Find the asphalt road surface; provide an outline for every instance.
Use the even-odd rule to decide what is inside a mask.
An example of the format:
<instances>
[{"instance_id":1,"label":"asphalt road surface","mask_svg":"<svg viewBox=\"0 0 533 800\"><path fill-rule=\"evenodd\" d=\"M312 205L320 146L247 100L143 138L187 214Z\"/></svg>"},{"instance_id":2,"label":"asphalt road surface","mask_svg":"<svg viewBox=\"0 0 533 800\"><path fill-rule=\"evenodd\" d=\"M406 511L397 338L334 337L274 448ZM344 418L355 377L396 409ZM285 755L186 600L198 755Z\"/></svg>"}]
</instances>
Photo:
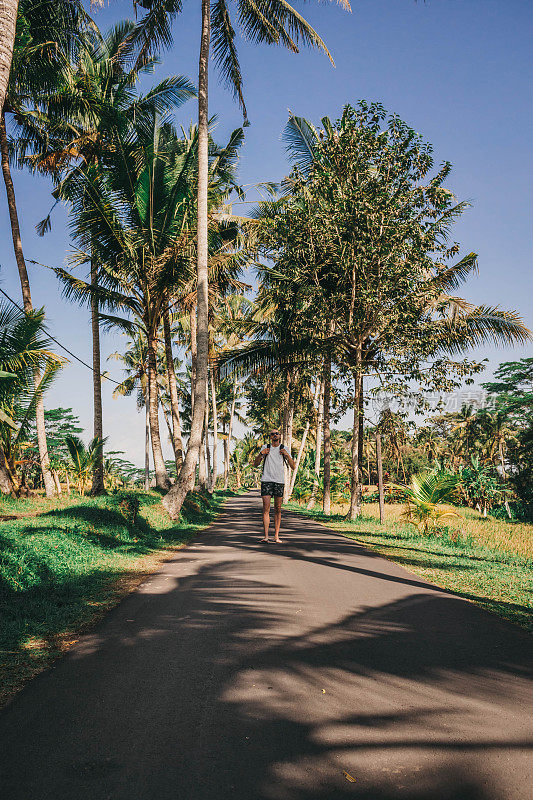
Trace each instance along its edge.
<instances>
[{"instance_id":1,"label":"asphalt road surface","mask_svg":"<svg viewBox=\"0 0 533 800\"><path fill-rule=\"evenodd\" d=\"M529 800L533 797L532 742L532 638L455 595L431 587L415 575L311 521L284 514L284 545L261 544L260 498L250 495L229 500L220 519L116 608L53 667L33 680L0 714L0 797L4 800L366 800Z\"/></svg>"}]
</instances>

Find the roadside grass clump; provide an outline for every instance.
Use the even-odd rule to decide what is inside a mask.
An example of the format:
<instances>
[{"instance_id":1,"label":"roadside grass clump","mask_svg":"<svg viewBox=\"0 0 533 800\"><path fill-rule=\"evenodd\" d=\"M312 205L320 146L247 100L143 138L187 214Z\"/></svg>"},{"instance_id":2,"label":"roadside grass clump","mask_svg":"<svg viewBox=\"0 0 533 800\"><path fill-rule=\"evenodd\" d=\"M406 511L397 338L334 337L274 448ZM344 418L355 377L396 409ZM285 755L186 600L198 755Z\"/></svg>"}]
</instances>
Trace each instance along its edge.
<instances>
[{"instance_id":1,"label":"roadside grass clump","mask_svg":"<svg viewBox=\"0 0 533 800\"><path fill-rule=\"evenodd\" d=\"M91 625L137 585L174 551L182 547L197 532L214 519L229 492L217 492L185 507L179 523L171 521L162 507L158 493L141 491L115 494L96 498L74 496L49 500L38 497L3 502L0 512L18 517L0 522L0 704L4 701L30 677L41 670L70 645L79 633Z\"/></svg>"},{"instance_id":2,"label":"roadside grass clump","mask_svg":"<svg viewBox=\"0 0 533 800\"><path fill-rule=\"evenodd\" d=\"M346 519L347 508L343 506L335 506L330 517L317 510L309 510L295 503L289 503L288 508L323 523L345 536L356 540L387 558L402 565L422 578L481 606L492 612L529 630L533 629L533 525L511 523L483 517L471 509L454 507L459 518L451 525L435 525L427 535L411 523L405 523L403 505L387 506L384 526L379 525L379 507L375 504L365 504L363 516L352 522Z\"/></svg>"}]
</instances>

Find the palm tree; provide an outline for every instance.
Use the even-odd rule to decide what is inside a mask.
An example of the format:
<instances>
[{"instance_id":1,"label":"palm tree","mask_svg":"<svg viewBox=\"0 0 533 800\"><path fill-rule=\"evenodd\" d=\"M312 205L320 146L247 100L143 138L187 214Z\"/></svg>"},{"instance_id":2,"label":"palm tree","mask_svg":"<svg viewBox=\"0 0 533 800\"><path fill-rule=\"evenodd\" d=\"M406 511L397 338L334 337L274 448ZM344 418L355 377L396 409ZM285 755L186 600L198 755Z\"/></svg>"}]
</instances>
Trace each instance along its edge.
<instances>
[{"instance_id":1,"label":"palm tree","mask_svg":"<svg viewBox=\"0 0 533 800\"><path fill-rule=\"evenodd\" d=\"M10 166L10 144L7 133L6 114L13 115L19 129L25 136L43 133L43 121L35 122L40 118L50 92L60 84L65 62L77 37L77 30L81 23L79 3L60 0L56 2L38 3L33 0L22 0L16 31L12 63L1 62L7 51L2 51L3 28L0 37L0 146L2 170L8 204L14 252L20 279L24 309L27 313L34 311L27 269L23 251L15 192ZM47 496L53 496L55 490L46 441L43 399L39 395L36 411L36 419L40 466ZM16 18L16 5L4 2L0 7L0 29L2 20L2 11L8 14L6 21L9 29L12 20L9 14L14 13ZM34 378L36 388L39 383L40 377L37 371ZM3 88L3 80L9 74L8 86ZM8 71L6 75L1 71L4 65Z\"/></svg>"},{"instance_id":2,"label":"palm tree","mask_svg":"<svg viewBox=\"0 0 533 800\"><path fill-rule=\"evenodd\" d=\"M162 320L172 299L183 294L192 281L191 255L194 251L194 240L191 236L194 205L191 201L190 171L195 159L197 137L180 139L170 124L153 115L151 119L137 120L133 127L115 131L115 145L98 169L93 165L73 172L61 187L61 195L72 204L75 235L82 246L78 256L80 262L87 259L88 244L92 257L97 252L101 273L98 289L62 270L55 270L65 285L67 294L85 301L96 292L100 304L112 312L126 312L127 318L113 313L99 315L105 324L118 327L131 336L141 330L147 341L151 441L157 487L164 489L170 484L162 452L158 416L158 375L156 351ZM222 169L224 160L219 158L221 149L214 146L212 152L213 169ZM213 189L212 202L218 202L218 191ZM231 139L233 149L240 137L234 135ZM212 240L217 241L216 231Z\"/></svg>"},{"instance_id":3,"label":"palm tree","mask_svg":"<svg viewBox=\"0 0 533 800\"><path fill-rule=\"evenodd\" d=\"M145 449L144 482L145 490L149 489L149 453L150 439L148 375L146 339L139 332L130 343L124 353L114 352L108 358L123 362L126 376L122 382L118 384L113 393L113 397L122 396L129 396L136 390L137 392L136 399L137 409L145 409Z\"/></svg>"},{"instance_id":4,"label":"palm tree","mask_svg":"<svg viewBox=\"0 0 533 800\"><path fill-rule=\"evenodd\" d=\"M215 59L223 78L232 88L246 116L241 71L234 40L235 32L226 0L216 0L212 7L210 0L202 0L202 12L198 88L198 176L197 199L197 346L193 420L185 461L178 480L165 500L165 505L172 518L178 518L183 501L191 485L201 443L205 411L209 346L208 259L208 175L209 171L208 150L208 66L211 42ZM331 58L326 46L317 33L287 1L273 3L268 0L260 0L252 5L245 0L236 0L238 19L247 38L253 42L283 45L297 53L299 42L322 49ZM342 5L349 8L346 1Z\"/></svg>"},{"instance_id":5,"label":"palm tree","mask_svg":"<svg viewBox=\"0 0 533 800\"><path fill-rule=\"evenodd\" d=\"M43 328L44 314L41 310L24 313L16 308L0 305L0 492L17 494L21 488L21 480L17 473L16 460L20 450L24 448L28 430L35 417L38 403L64 361L49 350L50 342ZM43 369L42 375L36 384L34 378L35 372Z\"/></svg>"},{"instance_id":6,"label":"palm tree","mask_svg":"<svg viewBox=\"0 0 533 800\"><path fill-rule=\"evenodd\" d=\"M458 475L440 471L435 471L426 475L416 475L412 477L410 485L406 486L391 484L392 488L398 489L404 496L407 502L407 506L404 517L414 523L427 534L436 525L445 518L459 516L453 511L446 508L443 504L452 502L457 496L457 488L460 480Z\"/></svg>"},{"instance_id":7,"label":"palm tree","mask_svg":"<svg viewBox=\"0 0 533 800\"><path fill-rule=\"evenodd\" d=\"M77 480L77 486L79 494L83 495L93 472L96 463L101 457L105 441L95 438L90 441L87 448L79 437L71 436L67 436L65 440L69 453Z\"/></svg>"},{"instance_id":8,"label":"palm tree","mask_svg":"<svg viewBox=\"0 0 533 800\"><path fill-rule=\"evenodd\" d=\"M123 22L113 27L105 37L96 28L92 28L84 35L66 87L54 95L49 104L49 111L54 119L64 120L64 124L54 124L49 146L34 159L35 166L64 175L63 184L68 184L73 172L91 167L101 169L105 163L107 152L115 146L115 138L119 130L123 138L135 119L138 123L157 112L162 113L176 107L193 94L192 86L180 76L169 77L154 87L144 97L133 91L140 73L152 71L154 60L146 57L140 65L133 65L136 27L132 22ZM90 297L93 355L94 436L100 439L103 435L99 311L97 290L99 277L98 257L89 244L90 279L94 290ZM104 492L103 461L96 459L91 494L96 495ZM48 219L41 223L43 233L47 226Z\"/></svg>"}]
</instances>

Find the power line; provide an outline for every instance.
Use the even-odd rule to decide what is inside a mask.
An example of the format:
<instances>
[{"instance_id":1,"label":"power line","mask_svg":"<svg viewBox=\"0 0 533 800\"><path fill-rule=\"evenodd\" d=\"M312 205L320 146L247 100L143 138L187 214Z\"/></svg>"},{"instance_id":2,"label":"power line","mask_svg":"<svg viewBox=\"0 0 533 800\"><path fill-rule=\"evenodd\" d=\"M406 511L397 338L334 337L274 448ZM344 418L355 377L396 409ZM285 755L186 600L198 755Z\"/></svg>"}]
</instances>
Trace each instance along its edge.
<instances>
[{"instance_id":1,"label":"power line","mask_svg":"<svg viewBox=\"0 0 533 800\"><path fill-rule=\"evenodd\" d=\"M91 370L94 374L96 372L94 368L66 347L45 329L48 337L54 342L63 350L73 358L84 366ZM23 313L25 313L24 309L15 301L0 287L0 293L4 295L17 309ZM116 385L121 385L120 383L100 372L99 375L100 379L107 380Z\"/></svg>"}]
</instances>

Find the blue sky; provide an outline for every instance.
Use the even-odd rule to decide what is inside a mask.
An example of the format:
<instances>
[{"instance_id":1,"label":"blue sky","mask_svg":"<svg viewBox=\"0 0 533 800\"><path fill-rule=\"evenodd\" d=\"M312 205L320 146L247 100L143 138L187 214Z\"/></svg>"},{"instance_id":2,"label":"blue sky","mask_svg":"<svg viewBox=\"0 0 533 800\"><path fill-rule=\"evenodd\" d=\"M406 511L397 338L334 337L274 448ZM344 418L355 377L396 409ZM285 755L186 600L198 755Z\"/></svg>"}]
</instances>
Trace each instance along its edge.
<instances>
[{"instance_id":1,"label":"blue sky","mask_svg":"<svg viewBox=\"0 0 533 800\"><path fill-rule=\"evenodd\" d=\"M351 15L332 3L296 5L326 41L336 63L335 69L320 51L303 51L296 56L281 49L239 42L249 117L239 174L242 185L279 179L289 170L281 135L289 110L318 124L322 116L338 117L344 104L364 99L380 101L389 111L397 113L434 146L436 163L448 159L455 166L447 186L472 205L454 231L463 252L479 252L480 274L469 282L463 293L469 300L518 310L533 329L531 301L531 171L533 112L531 107L533 6L529 0L355 0ZM40 239L33 228L51 206L49 183L24 173L14 174L26 258L52 265L63 265L69 246L66 211L60 208L55 214L52 232ZM63 300L52 272L29 264L34 304L46 306L50 330L84 360L92 360L88 312ZM163 55L154 80L179 72L196 81L201 3L184 0L185 10L174 26L174 47ZM121 449L138 464L142 462L143 421L131 399L111 399L112 388L104 383L104 422L111 449ZM90 371L73 361L62 373L47 397L47 406L72 406L89 432L92 425L92 392ZM18 300L20 295L4 193L0 190L0 286ZM242 120L238 107L211 70L210 111L220 119L214 136L221 142ZM93 16L103 30L132 13L129 2L115 0ZM523 348L476 351L471 355L490 359L485 378L499 362L533 354L531 346ZM195 118L196 108L191 101L178 112L177 122L186 125ZM104 336L104 356L124 345L121 336ZM114 361L102 366L120 380L120 369Z\"/></svg>"}]
</instances>

